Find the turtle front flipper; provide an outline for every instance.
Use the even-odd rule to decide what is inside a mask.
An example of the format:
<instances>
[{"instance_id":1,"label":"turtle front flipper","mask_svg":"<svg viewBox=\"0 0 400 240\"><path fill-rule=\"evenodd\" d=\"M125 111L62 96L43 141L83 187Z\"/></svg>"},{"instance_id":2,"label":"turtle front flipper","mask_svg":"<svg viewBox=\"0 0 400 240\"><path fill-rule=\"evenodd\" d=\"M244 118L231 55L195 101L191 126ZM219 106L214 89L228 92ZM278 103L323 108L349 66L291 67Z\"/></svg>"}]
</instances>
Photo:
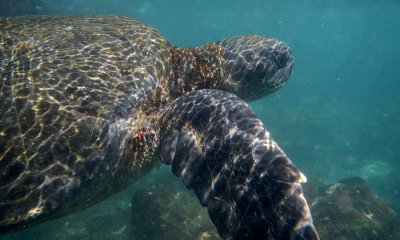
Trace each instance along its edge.
<instances>
[{"instance_id":1,"label":"turtle front flipper","mask_svg":"<svg viewBox=\"0 0 400 240\"><path fill-rule=\"evenodd\" d=\"M222 237L232 239L320 239L313 225L309 208L303 194L301 183L306 181L304 176L271 138L269 133L255 114L245 102L231 94L216 90L202 90L192 92L174 101L163 113L161 124L161 133L160 156L162 162L171 165L174 174L183 178L184 185L195 191L202 205L207 207L210 216Z\"/></svg>"}]
</instances>

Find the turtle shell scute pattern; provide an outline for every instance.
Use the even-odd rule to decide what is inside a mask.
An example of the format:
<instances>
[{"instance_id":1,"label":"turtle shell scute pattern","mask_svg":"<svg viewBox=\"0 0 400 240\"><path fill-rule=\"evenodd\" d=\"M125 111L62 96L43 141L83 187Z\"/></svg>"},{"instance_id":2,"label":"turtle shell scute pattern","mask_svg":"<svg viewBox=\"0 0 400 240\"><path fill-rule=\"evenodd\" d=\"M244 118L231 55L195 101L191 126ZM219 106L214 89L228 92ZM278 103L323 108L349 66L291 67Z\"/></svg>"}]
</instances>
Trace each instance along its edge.
<instances>
[{"instance_id":1,"label":"turtle shell scute pattern","mask_svg":"<svg viewBox=\"0 0 400 240\"><path fill-rule=\"evenodd\" d=\"M67 212L71 211L67 205L85 207L89 203L78 203L70 202L70 197L86 186L96 186L96 189L84 189L77 201L90 202L99 200L90 198L90 191L106 192L98 186L106 185L102 183L92 184L99 179L113 179L98 176L105 173L112 175L121 167L114 161L120 161L115 155L113 145L104 146L104 140L112 124L135 113L142 97L152 91L159 81L165 80L170 72L168 44L156 30L130 18L109 16L99 17L43 17L20 17L0 20L0 207L0 227L25 221L64 205ZM119 189L107 189L114 192Z\"/></svg>"}]
</instances>

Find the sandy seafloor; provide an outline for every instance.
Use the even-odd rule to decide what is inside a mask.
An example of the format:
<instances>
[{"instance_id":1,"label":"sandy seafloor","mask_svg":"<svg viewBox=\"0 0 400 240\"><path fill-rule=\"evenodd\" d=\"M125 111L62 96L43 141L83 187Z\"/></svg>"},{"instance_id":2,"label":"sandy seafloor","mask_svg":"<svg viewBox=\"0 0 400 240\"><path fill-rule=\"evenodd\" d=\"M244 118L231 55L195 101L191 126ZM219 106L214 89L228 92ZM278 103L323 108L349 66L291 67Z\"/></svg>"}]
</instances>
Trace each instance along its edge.
<instances>
[{"instance_id":1,"label":"sandy seafloor","mask_svg":"<svg viewBox=\"0 0 400 240\"><path fill-rule=\"evenodd\" d=\"M396 210L400 212L400 106L400 27L400 1L380 0L342 0L334 1L300 0L275 1L269 0L242 1L236 0L213 1L199 0L149 0L145 1L103 0L82 1L78 0L35 0L27 1L1 0L0 5L0 17L18 15L122 15L135 18L156 28L170 41L180 47L195 46L234 35L249 34L259 34L281 39L292 48L296 62L293 76L285 87L272 95L251 103L251 105L282 148L310 180L319 180L325 183L331 183L347 177L359 176L366 180L376 193ZM159 190L174 187L186 194L178 179L171 175L167 167L162 167L123 192L87 210L15 233L0 237L1 240L22 239L142 239L128 234L131 228L131 196L139 188ZM190 194L181 201L188 203L182 209L189 207L198 208L198 217L201 223L212 228L206 212L197 202L194 196ZM180 221L184 224L194 218Z\"/></svg>"}]
</instances>

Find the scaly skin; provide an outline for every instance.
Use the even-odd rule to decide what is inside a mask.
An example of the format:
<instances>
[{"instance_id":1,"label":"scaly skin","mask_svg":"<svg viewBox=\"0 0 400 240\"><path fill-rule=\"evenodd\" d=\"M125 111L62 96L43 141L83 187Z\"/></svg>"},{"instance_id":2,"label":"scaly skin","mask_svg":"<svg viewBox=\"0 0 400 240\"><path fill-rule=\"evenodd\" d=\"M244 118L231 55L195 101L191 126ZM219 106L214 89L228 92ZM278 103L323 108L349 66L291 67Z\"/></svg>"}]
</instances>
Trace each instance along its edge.
<instances>
[{"instance_id":1,"label":"scaly skin","mask_svg":"<svg viewBox=\"0 0 400 240\"><path fill-rule=\"evenodd\" d=\"M195 48L180 49L165 41L156 30L129 18L108 16L104 17L25 17L0 20L0 103L0 233L64 215L92 205L121 190L147 173L161 160L172 165L175 174L182 177L187 186L194 189L203 205L208 207L210 215L223 237L236 239L247 238L283 239L311 234L307 239L317 239L306 202L303 197L300 184L304 179L298 170L268 136L261 123L242 101L208 89L219 89L234 93L246 100L256 99L269 94L284 85L292 72L293 58L288 47L283 42L258 36L235 37ZM218 184L230 174L239 174L236 162L243 154L242 165L256 162L253 166L264 170L248 177L244 183L229 177L223 189ZM264 139L254 133L253 125L246 125L236 136L235 125L250 119L256 119ZM182 133L182 124L195 138L191 149L176 133ZM243 190L259 185L265 187L248 193L231 192L227 195L225 190L239 188ZM250 147L267 156L263 162L248 156ZM201 114L204 102L213 113L207 118ZM228 111L232 98L240 106L234 111ZM206 127L210 123L225 131L215 134L215 129ZM171 144L179 140L182 151L178 152ZM243 207L242 203L257 204L262 208ZM276 155L283 156L277 166L273 164ZM256 150L265 143L275 147ZM273 173L273 179L264 180L269 173ZM220 204L226 200L229 211ZM200 99L203 103L190 105ZM220 160L219 154L227 155ZM175 165L184 164L183 169ZM251 201L247 197L258 197ZM288 171L279 172L282 167ZM190 160L187 166L184 159Z\"/></svg>"},{"instance_id":2,"label":"scaly skin","mask_svg":"<svg viewBox=\"0 0 400 240\"><path fill-rule=\"evenodd\" d=\"M126 137L133 135L142 127L144 116L141 112L141 106L149 101L147 97L158 83L167 79L170 73L168 44L155 30L132 19L119 17L23 17L1 20L0 25L1 32L0 39L1 52L0 111L0 224L1 228L8 228L48 216L63 215L91 205L120 190L150 170L156 163L148 157L136 157L135 148L124 150Z\"/></svg>"}]
</instances>

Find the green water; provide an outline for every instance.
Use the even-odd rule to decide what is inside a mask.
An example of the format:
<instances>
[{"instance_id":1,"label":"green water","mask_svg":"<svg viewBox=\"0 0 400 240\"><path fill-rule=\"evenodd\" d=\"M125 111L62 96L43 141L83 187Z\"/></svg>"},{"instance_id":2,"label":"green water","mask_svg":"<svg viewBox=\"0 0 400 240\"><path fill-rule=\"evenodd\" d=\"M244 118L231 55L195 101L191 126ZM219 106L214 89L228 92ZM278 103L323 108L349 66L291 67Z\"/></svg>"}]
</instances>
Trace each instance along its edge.
<instances>
[{"instance_id":1,"label":"green water","mask_svg":"<svg viewBox=\"0 0 400 240\"><path fill-rule=\"evenodd\" d=\"M194 46L238 34L259 34L281 39L292 48L296 62L293 76L286 86L274 94L251 104L279 144L309 179L317 179L327 183L334 182L345 177L360 176L367 180L377 194L391 204L399 213L400 209L400 149L400 26L400 1L353 1L349 0L329 1L306 0L278 1L265 0L247 1L230 0L218 1L185 0L111 1L100 0L84 1L73 0L51 1L21 1L1 0L0 7L0 16L44 14L89 15L109 14L133 17L156 28L171 42L181 47ZM168 174L168 169L162 168L126 191L89 210L7 236L0 237L0 239L125 239L128 230L124 227L129 225L131 193L137 188L160 181L166 183L178 181ZM107 211L112 218L105 218ZM96 232L108 232L96 236Z\"/></svg>"}]
</instances>

